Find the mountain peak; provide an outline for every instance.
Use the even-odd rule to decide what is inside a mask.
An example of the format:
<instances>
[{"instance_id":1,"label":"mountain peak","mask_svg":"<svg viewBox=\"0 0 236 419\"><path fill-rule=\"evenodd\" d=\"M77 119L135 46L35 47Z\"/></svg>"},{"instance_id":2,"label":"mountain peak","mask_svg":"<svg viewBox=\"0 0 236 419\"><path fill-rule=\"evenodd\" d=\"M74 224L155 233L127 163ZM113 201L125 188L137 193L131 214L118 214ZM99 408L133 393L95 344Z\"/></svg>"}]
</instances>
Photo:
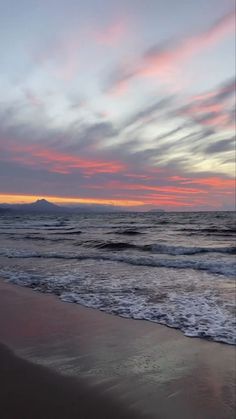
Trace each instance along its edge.
<instances>
[{"instance_id":1,"label":"mountain peak","mask_svg":"<svg viewBox=\"0 0 236 419\"><path fill-rule=\"evenodd\" d=\"M38 200L31 204L28 205L30 205L37 208L44 209L53 208L57 208L57 205L54 204L50 202L45 199L38 199Z\"/></svg>"},{"instance_id":2,"label":"mountain peak","mask_svg":"<svg viewBox=\"0 0 236 419\"><path fill-rule=\"evenodd\" d=\"M26 204L26 206L23 205L23 209L24 207L26 208L38 211L50 211L57 210L57 209L61 210L61 207L59 207L51 202L47 201L47 200L43 198L41 199L37 199L37 201L33 202L31 203L33 204Z\"/></svg>"},{"instance_id":3,"label":"mountain peak","mask_svg":"<svg viewBox=\"0 0 236 419\"><path fill-rule=\"evenodd\" d=\"M36 202L36 203L43 202L48 202L46 203L50 202L45 199L43 197L42 199L38 199Z\"/></svg>"},{"instance_id":4,"label":"mountain peak","mask_svg":"<svg viewBox=\"0 0 236 419\"><path fill-rule=\"evenodd\" d=\"M50 202L43 198L42 199L38 199L37 202L36 200L34 204L41 204L39 205L43 204L44 206L44 204L49 205L47 204L53 205L55 204L50 203Z\"/></svg>"}]
</instances>

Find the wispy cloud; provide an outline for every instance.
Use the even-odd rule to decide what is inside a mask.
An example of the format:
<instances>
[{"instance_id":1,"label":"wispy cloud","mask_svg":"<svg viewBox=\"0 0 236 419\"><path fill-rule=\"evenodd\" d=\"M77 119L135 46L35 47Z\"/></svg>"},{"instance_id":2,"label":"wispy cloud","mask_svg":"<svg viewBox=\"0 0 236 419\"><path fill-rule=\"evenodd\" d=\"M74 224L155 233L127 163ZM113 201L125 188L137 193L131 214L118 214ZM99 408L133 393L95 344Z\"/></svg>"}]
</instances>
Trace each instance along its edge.
<instances>
[{"instance_id":1,"label":"wispy cloud","mask_svg":"<svg viewBox=\"0 0 236 419\"><path fill-rule=\"evenodd\" d=\"M125 36L128 32L128 28L127 19L123 18L122 19L118 19L114 21L105 27L99 29L95 27L95 30L91 31L91 33L97 43L106 46L114 46L122 40L123 40Z\"/></svg>"},{"instance_id":2,"label":"wispy cloud","mask_svg":"<svg viewBox=\"0 0 236 419\"><path fill-rule=\"evenodd\" d=\"M129 82L138 77L147 78L161 78L162 81L172 85L178 83L177 76L179 67L182 66L183 62L199 53L203 52L208 48L213 46L230 34L233 34L235 29L235 18L234 11L231 11L220 19L207 29L204 31L195 35L190 35L178 40L173 39L161 44L157 44L146 50L140 58L135 61L137 62L124 65L117 69L112 73L108 82L108 91L119 91L120 88L128 87Z\"/></svg>"},{"instance_id":3,"label":"wispy cloud","mask_svg":"<svg viewBox=\"0 0 236 419\"><path fill-rule=\"evenodd\" d=\"M33 52L33 57L39 65L49 72L52 76L65 82L73 81L77 77L81 64L83 65L85 46L86 44L88 50L96 45L99 45L103 47L114 47L123 40L128 31L127 19L123 18L117 19L101 27L96 25L86 24L79 28L76 27L62 28L61 32L58 36L53 38L46 44L44 43L38 53Z\"/></svg>"},{"instance_id":4,"label":"wispy cloud","mask_svg":"<svg viewBox=\"0 0 236 419\"><path fill-rule=\"evenodd\" d=\"M235 149L235 138L234 137L227 139L219 140L209 145L205 150L205 152L209 154L216 153L222 153L232 151L236 150Z\"/></svg>"},{"instance_id":5,"label":"wispy cloud","mask_svg":"<svg viewBox=\"0 0 236 419\"><path fill-rule=\"evenodd\" d=\"M46 117L35 125L22 117L22 106L12 104L12 108L0 106L0 159L5 178L4 184L16 193L13 187L18 181L19 190L24 183L32 194L36 185L49 195L53 189L58 195L65 190L72 198L76 193L83 198L96 199L137 202L147 205L165 206L167 208L216 208L226 202L232 209L234 196L234 182L230 176L229 165L233 166L233 135L226 135L226 131L217 131L217 126L207 128L197 120L200 112L201 116L207 115L211 112L226 112L226 104L230 103L234 89L232 80L209 91L190 98L181 107L182 101L178 96L165 98L140 109L118 127L111 121L72 123L62 129ZM153 135L146 141L148 137L150 129ZM159 125L163 129L159 133Z\"/></svg>"},{"instance_id":6,"label":"wispy cloud","mask_svg":"<svg viewBox=\"0 0 236 419\"><path fill-rule=\"evenodd\" d=\"M34 107L39 108L43 106L43 102L41 98L32 91L31 89L27 88L22 92L24 92L26 100Z\"/></svg>"},{"instance_id":7,"label":"wispy cloud","mask_svg":"<svg viewBox=\"0 0 236 419\"><path fill-rule=\"evenodd\" d=\"M216 89L208 92L204 94L197 96L191 98L188 104L177 111L178 114L191 118L199 125L212 127L216 130L229 129L234 130L235 121L232 113L232 109L235 105L235 92L236 88L235 79L229 81L225 84L220 86Z\"/></svg>"},{"instance_id":8,"label":"wispy cloud","mask_svg":"<svg viewBox=\"0 0 236 419\"><path fill-rule=\"evenodd\" d=\"M47 147L36 144L20 144L9 140L7 145L2 145L3 160L7 161L9 159L14 162L21 164L24 166L29 166L33 168L38 168L45 169L50 172L65 174L68 174L72 172L79 172L85 175L93 175L97 173L116 173L125 170L125 165L117 161L106 161L91 159L87 159L71 154L55 150L51 147Z\"/></svg>"},{"instance_id":9,"label":"wispy cloud","mask_svg":"<svg viewBox=\"0 0 236 419\"><path fill-rule=\"evenodd\" d=\"M75 78L78 71L79 65L79 53L81 46L82 41L77 31L71 31L71 30L53 39L49 43L43 45L38 53L33 52L33 57L36 62L54 77L62 80L66 82L70 81Z\"/></svg>"}]
</instances>

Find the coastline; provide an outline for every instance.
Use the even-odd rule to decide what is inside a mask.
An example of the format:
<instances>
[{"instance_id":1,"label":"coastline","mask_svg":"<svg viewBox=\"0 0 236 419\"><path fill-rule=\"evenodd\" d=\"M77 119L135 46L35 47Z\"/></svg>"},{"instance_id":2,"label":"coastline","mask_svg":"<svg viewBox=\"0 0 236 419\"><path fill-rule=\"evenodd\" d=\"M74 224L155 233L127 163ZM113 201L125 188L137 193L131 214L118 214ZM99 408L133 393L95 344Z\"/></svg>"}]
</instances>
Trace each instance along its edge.
<instances>
[{"instance_id":1,"label":"coastline","mask_svg":"<svg viewBox=\"0 0 236 419\"><path fill-rule=\"evenodd\" d=\"M50 407L51 417L74 417L72 413L65 416L61 407L61 416L57 416L56 411L59 399L74 406L75 388L79 396L80 404L84 401L84 409L88 409L89 399L94 402L96 417L109 417L110 408L116 411L118 416L112 417L140 417L155 418L171 418L178 417L204 419L230 419L234 416L235 402L234 388L235 382L235 348L228 345L183 336L181 332L156 324L140 320L125 319L75 304L64 303L52 295L39 293L16 285L12 285L0 280L0 342L9 347L13 353L1 346L1 372L6 366L8 361L10 367L0 380L1 390L5 388L6 376L16 389L23 380L17 383L18 376L14 375L19 367L28 372L28 377L40 391L40 377L44 377L50 396L47 403L55 402L54 407ZM31 400L28 410L34 406L33 400L38 392L29 386L25 390L25 404ZM8 405L16 403L16 393L13 388L4 394ZM4 419L27 419L22 410L22 416L4 416ZM59 397L52 394L58 382ZM88 412L86 417L93 418L94 413ZM40 415L39 419L48 417Z\"/></svg>"}]
</instances>

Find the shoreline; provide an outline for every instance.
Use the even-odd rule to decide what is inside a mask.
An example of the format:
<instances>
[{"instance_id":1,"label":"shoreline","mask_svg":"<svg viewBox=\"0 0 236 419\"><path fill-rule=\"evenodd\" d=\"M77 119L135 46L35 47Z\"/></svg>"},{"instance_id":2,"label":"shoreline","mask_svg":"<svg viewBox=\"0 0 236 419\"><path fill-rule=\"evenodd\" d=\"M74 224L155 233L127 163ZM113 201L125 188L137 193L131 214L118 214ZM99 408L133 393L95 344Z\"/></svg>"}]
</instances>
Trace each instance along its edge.
<instances>
[{"instance_id":1,"label":"shoreline","mask_svg":"<svg viewBox=\"0 0 236 419\"><path fill-rule=\"evenodd\" d=\"M40 374L44 377L53 374L53 378L47 379L61 384L60 390L65 404L68 396L66 380L78 380L77 385L98 405L96 417L103 417L111 405L119 407L114 411L122 410L121 417L133 417L131 412L136 411L135 417L160 418L176 418L176 410L180 418L213 419L232 419L235 407L234 389L236 373L235 358L235 350L234 346L184 336L180 331L147 321L123 318L75 304L65 304L54 295L35 292L31 289L7 283L0 279L0 342L9 347L15 354L1 348L1 360L7 357L15 360L12 365L26 362L29 375L34 378L34 383L38 383ZM13 386L16 381L13 366L8 376ZM27 416L5 416L4 419L25 419ZM30 400L35 399L35 393L32 389ZM52 419L56 407L50 409ZM4 388L4 381L0 377L1 388ZM91 412L87 418L95 417ZM39 374L38 367L44 370ZM95 395L99 393L97 402Z\"/></svg>"},{"instance_id":2,"label":"shoreline","mask_svg":"<svg viewBox=\"0 0 236 419\"><path fill-rule=\"evenodd\" d=\"M201 336L203 337L192 335L186 335L181 328L173 326L167 323L160 323L157 321L149 319L128 317L113 313L108 311L102 310L100 308L96 308L92 306L85 305L80 302L64 300L59 295L52 293L45 292L40 290L37 290L29 286L17 284L8 280L7 278L0 278L0 282L3 282L12 286L27 289L34 293L39 293L39 294L48 296L49 295L56 299L62 303L64 303L72 305L76 305L83 309L87 310L91 310L97 312L102 313L106 315L114 317L118 317L125 320L139 322L151 323L156 325L162 328L162 327L170 329L179 333L183 336L188 339L194 339L201 340L214 343L228 346L228 345L236 348L236 344L232 342L227 342L223 340L216 340L209 336Z\"/></svg>"}]
</instances>

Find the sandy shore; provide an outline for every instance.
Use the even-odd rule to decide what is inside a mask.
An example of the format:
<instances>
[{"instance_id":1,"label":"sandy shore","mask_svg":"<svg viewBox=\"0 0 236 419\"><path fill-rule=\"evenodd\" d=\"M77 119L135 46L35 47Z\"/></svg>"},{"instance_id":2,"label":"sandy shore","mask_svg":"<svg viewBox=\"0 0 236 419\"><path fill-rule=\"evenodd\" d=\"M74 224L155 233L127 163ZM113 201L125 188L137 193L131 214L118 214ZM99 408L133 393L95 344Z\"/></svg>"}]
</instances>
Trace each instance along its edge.
<instances>
[{"instance_id":1,"label":"sandy shore","mask_svg":"<svg viewBox=\"0 0 236 419\"><path fill-rule=\"evenodd\" d=\"M111 398L106 397L99 388L93 388L84 381L77 378L69 377L64 377L47 368L26 361L16 356L4 345L0 345L0 382L1 418L6 419L55 419L102 418L109 419L113 417L117 419L130 418L134 419L139 416L126 406L119 403Z\"/></svg>"},{"instance_id":2,"label":"sandy shore","mask_svg":"<svg viewBox=\"0 0 236 419\"><path fill-rule=\"evenodd\" d=\"M4 344L0 346L0 408L3 419L92 418L137 418L141 417L163 419L175 418L188 419L230 419L234 417L235 405L235 348L232 346L183 337L182 333L153 323L120 318L73 304L63 303L54 296L41 294L28 289L8 284L0 280L0 341Z\"/></svg>"}]
</instances>

